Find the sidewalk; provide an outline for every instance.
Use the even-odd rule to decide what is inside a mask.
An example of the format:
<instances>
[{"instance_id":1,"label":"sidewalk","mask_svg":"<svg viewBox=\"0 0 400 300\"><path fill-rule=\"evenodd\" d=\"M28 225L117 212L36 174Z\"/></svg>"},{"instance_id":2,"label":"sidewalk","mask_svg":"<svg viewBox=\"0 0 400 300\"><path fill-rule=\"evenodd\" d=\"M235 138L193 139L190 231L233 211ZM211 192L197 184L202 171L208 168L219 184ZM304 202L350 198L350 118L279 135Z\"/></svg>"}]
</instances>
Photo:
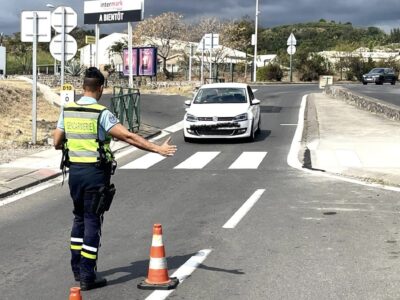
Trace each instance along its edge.
<instances>
[{"instance_id":1,"label":"sidewalk","mask_svg":"<svg viewBox=\"0 0 400 300\"><path fill-rule=\"evenodd\" d=\"M370 112L362 110L351 105L340 99L336 99L321 93L309 95L308 100L305 128L306 134L303 138L305 145L310 151L311 164L310 168L379 184L395 186L400 186L400 122L387 119Z\"/></svg>"},{"instance_id":2,"label":"sidewalk","mask_svg":"<svg viewBox=\"0 0 400 300\"><path fill-rule=\"evenodd\" d=\"M60 165L61 157L61 151L51 149L33 154L26 157L20 158L14 161L0 165L0 199L11 195L20 191L61 175ZM142 124L138 134L147 139L149 139L161 133L160 129L144 124ZM131 146L130 145L120 141L116 142L112 141L111 146L114 153Z\"/></svg>"}]
</instances>

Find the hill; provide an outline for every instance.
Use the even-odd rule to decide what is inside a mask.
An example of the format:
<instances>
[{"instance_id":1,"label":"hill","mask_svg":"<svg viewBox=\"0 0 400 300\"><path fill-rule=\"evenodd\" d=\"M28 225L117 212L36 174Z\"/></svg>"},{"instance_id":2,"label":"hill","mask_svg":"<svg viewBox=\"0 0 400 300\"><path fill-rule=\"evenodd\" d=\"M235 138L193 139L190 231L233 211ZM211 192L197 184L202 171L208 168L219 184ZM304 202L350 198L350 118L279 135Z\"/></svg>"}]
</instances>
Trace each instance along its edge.
<instances>
[{"instance_id":1,"label":"hill","mask_svg":"<svg viewBox=\"0 0 400 300\"><path fill-rule=\"evenodd\" d=\"M261 29L259 37L259 47L262 53L279 53L287 49L286 41L292 31L297 38L297 46L301 49L316 52L327 50L334 50L351 51L361 47L370 47L381 46L392 42L396 42L394 32L388 34L376 27L371 27L363 28L355 27L349 22L343 24L332 21L329 22L322 19L318 22L301 23L279 26L271 28Z\"/></svg>"}]
</instances>

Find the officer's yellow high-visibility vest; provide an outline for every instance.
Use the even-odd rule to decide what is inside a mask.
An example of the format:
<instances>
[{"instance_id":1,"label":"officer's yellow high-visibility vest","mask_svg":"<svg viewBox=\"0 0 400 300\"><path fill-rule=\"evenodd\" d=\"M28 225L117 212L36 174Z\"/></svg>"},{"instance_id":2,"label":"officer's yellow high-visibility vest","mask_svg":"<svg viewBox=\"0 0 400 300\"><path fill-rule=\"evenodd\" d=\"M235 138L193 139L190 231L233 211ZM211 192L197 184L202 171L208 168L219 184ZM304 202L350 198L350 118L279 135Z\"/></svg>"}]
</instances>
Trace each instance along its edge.
<instances>
[{"instance_id":1,"label":"officer's yellow high-visibility vest","mask_svg":"<svg viewBox=\"0 0 400 300\"><path fill-rule=\"evenodd\" d=\"M101 113L107 108L98 104L81 105L74 103L70 103L65 106L63 111L64 115L64 123L66 142L64 146L68 150L69 162L74 163L96 163L101 161L101 153L103 152L107 161L111 161L113 156L110 147L111 136L106 133L106 138L103 142L99 140L99 121Z\"/></svg>"}]
</instances>

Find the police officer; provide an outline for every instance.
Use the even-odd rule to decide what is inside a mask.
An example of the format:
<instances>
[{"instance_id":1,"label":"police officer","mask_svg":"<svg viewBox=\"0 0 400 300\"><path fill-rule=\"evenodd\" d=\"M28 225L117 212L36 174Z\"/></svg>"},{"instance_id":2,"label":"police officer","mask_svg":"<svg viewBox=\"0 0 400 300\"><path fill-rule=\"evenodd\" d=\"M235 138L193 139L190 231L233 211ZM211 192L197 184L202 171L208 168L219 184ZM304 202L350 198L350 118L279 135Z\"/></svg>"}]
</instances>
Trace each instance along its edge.
<instances>
[{"instance_id":1,"label":"police officer","mask_svg":"<svg viewBox=\"0 0 400 300\"><path fill-rule=\"evenodd\" d=\"M75 280L80 282L81 290L89 290L107 285L107 279L96 277L96 269L104 210L99 209L99 202L104 200L104 195L110 201L112 200L110 178L116 166L110 146L110 142L112 137L126 142L141 149L157 153L166 156L172 156L177 150L176 146L169 144L170 138L160 145L152 143L136 134L129 132L107 108L97 103L102 95L104 86L104 76L97 68L91 67L86 72L83 84L83 96L77 102L66 104L61 112L54 135L54 145L56 149L63 150L63 164L69 168L69 182L70 194L73 201L73 208L74 219L71 234L71 265Z\"/></svg>"}]
</instances>

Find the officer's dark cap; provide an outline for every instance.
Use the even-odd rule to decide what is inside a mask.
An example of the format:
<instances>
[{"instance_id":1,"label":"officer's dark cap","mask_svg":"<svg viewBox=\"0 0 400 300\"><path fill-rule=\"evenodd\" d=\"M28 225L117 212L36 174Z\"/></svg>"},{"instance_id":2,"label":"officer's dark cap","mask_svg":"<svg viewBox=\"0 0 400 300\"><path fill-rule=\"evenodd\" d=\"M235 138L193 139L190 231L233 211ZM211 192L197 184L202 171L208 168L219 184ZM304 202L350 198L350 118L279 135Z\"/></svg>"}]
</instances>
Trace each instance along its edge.
<instances>
[{"instance_id":1,"label":"officer's dark cap","mask_svg":"<svg viewBox=\"0 0 400 300\"><path fill-rule=\"evenodd\" d=\"M100 70L95 67L90 67L86 70L85 74L84 81L83 85L84 89L94 91L99 88L99 87L104 85L105 80L104 76L100 71Z\"/></svg>"}]
</instances>

